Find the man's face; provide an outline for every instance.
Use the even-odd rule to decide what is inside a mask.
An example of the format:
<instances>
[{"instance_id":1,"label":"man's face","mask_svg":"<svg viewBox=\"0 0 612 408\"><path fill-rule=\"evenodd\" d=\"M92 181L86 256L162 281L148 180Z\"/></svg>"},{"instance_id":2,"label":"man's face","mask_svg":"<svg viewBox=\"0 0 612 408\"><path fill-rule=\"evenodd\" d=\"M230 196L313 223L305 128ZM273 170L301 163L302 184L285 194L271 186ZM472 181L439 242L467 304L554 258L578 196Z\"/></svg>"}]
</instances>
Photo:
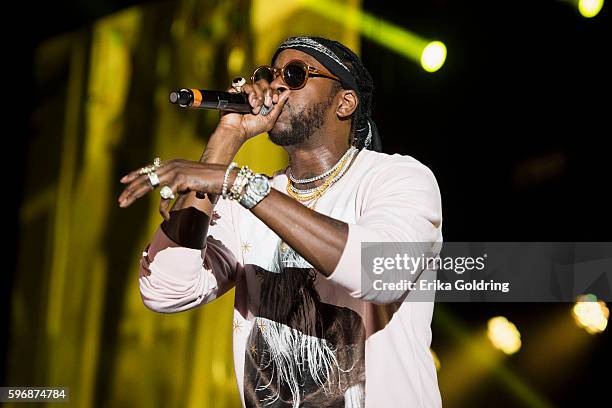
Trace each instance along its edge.
<instances>
[{"instance_id":1,"label":"man's face","mask_svg":"<svg viewBox=\"0 0 612 408\"><path fill-rule=\"evenodd\" d=\"M309 77L305 86L298 90L293 90L289 99L285 105L274 126L268 133L271 141L280 146L289 146L303 143L315 132L322 127L325 122L333 113L329 111L333 100L332 90L336 87L335 81L320 77ZM330 72L313 57L303 52L296 50L284 50L279 54L274 62L274 67L279 69L285 66L289 61L297 59L323 72ZM273 90L282 90L288 88L279 75L271 84Z\"/></svg>"}]
</instances>

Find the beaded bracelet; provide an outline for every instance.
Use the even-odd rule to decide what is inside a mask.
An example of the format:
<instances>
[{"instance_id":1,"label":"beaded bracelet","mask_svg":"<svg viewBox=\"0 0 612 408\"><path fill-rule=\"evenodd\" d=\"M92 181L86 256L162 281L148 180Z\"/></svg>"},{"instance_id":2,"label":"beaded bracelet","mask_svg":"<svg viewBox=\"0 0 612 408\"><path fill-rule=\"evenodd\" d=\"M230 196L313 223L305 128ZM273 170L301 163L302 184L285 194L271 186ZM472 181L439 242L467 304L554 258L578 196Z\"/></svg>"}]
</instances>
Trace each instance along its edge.
<instances>
[{"instance_id":1,"label":"beaded bracelet","mask_svg":"<svg viewBox=\"0 0 612 408\"><path fill-rule=\"evenodd\" d=\"M237 162L232 162L228 167L225 173L222 188L222 198L225 199L228 197L228 193L227 189L228 189L229 176L233 168L237 166Z\"/></svg>"},{"instance_id":2,"label":"beaded bracelet","mask_svg":"<svg viewBox=\"0 0 612 408\"><path fill-rule=\"evenodd\" d=\"M233 198L234 191L241 183L245 173L241 167L238 172L234 180L234 182L232 186L228 192L227 197L228 199L232 200Z\"/></svg>"}]
</instances>

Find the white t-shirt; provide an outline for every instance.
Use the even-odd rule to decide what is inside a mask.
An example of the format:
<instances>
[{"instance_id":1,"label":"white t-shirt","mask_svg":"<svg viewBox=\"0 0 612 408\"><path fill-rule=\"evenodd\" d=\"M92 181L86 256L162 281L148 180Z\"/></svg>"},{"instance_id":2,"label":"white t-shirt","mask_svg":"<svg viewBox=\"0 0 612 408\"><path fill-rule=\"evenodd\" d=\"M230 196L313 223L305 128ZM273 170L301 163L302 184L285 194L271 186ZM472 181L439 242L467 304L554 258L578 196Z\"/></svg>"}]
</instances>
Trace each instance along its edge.
<instances>
[{"instance_id":1,"label":"white t-shirt","mask_svg":"<svg viewBox=\"0 0 612 408\"><path fill-rule=\"evenodd\" d=\"M363 288L361 276L361 242L411 242L442 243L442 220L440 192L433 173L414 158L362 150L346 174L319 199L315 210L349 224L348 240L337 267L328 278L312 269L297 269L288 266L304 266L303 262L289 263L282 257L279 237L254 215L234 201L218 200L206 247L203 251L177 246L158 228L141 262L140 289L144 304L152 310L163 313L175 313L206 304L235 286L234 324L233 346L235 372L242 401L244 407L364 407L416 407L430 408L442 406L436 372L430 351L433 302L410 302L411 293L390 294ZM276 173L272 181L272 187L286 194L287 178L284 170Z\"/></svg>"}]
</instances>

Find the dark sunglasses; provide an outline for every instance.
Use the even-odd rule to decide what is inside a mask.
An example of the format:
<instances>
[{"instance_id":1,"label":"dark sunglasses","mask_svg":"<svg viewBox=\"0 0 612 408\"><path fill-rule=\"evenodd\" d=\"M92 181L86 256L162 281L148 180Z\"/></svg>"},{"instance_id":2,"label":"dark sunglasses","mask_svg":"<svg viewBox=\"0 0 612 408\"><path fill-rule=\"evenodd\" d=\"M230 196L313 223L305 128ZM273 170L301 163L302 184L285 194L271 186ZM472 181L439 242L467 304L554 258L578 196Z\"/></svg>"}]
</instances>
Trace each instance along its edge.
<instances>
[{"instance_id":1,"label":"dark sunglasses","mask_svg":"<svg viewBox=\"0 0 612 408\"><path fill-rule=\"evenodd\" d=\"M285 84L292 90L300 89L304 87L309 77L322 77L339 81L339 78L331 74L319 72L316 68L308 65L304 62L300 60L291 60L283 67L279 69L268 66L261 66L256 69L252 75L251 80L253 83L263 79L270 83L279 75L280 75Z\"/></svg>"}]
</instances>

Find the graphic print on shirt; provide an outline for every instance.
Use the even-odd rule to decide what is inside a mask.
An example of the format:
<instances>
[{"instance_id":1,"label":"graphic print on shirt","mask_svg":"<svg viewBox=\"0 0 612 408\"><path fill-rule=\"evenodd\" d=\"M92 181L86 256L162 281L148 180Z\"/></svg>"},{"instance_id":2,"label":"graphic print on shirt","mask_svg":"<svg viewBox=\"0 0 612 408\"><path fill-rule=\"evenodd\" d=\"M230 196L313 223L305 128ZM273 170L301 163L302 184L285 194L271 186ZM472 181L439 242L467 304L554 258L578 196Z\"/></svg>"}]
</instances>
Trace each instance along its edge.
<instances>
[{"instance_id":1,"label":"graphic print on shirt","mask_svg":"<svg viewBox=\"0 0 612 408\"><path fill-rule=\"evenodd\" d=\"M288 260L286 250L277 273L255 266L260 286L259 310L246 344L244 376L244 393L246 407L296 408L301 407L364 407L365 377L365 327L360 316L354 310L322 302L315 287L318 272L313 268L294 267L310 265L289 248L292 259Z\"/></svg>"}]
</instances>

